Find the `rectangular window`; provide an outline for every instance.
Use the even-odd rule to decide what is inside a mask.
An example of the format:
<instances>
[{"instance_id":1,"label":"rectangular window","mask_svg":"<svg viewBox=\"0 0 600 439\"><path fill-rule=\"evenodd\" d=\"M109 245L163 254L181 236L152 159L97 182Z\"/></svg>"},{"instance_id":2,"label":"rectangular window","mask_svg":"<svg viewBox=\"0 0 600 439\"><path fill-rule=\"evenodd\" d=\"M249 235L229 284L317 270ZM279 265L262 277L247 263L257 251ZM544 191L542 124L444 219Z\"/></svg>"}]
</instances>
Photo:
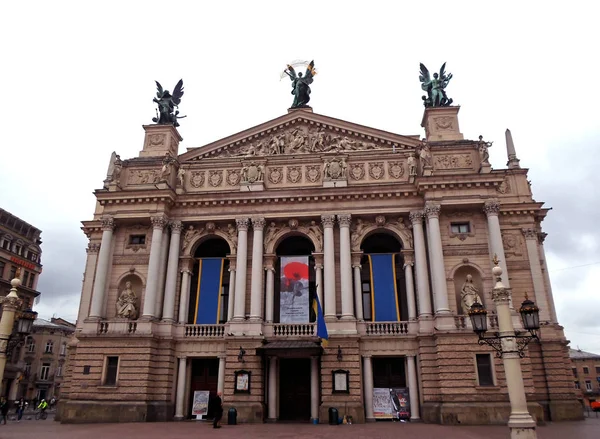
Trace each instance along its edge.
<instances>
[{"instance_id":1,"label":"rectangular window","mask_svg":"<svg viewBox=\"0 0 600 439\"><path fill-rule=\"evenodd\" d=\"M228 309L229 285L222 285L221 291L221 295L219 323L223 324L227 322Z\"/></svg>"},{"instance_id":2,"label":"rectangular window","mask_svg":"<svg viewBox=\"0 0 600 439\"><path fill-rule=\"evenodd\" d=\"M11 242L7 240L4 240L3 243L3 248L10 251L11 246Z\"/></svg>"},{"instance_id":3,"label":"rectangular window","mask_svg":"<svg viewBox=\"0 0 600 439\"><path fill-rule=\"evenodd\" d=\"M30 273L27 271L25 271L23 276L23 280L22 284L24 285L28 285L27 284L29 277Z\"/></svg>"},{"instance_id":4,"label":"rectangular window","mask_svg":"<svg viewBox=\"0 0 600 439\"><path fill-rule=\"evenodd\" d=\"M129 244L132 245L144 245L146 236L144 235L130 235L129 238Z\"/></svg>"},{"instance_id":5,"label":"rectangular window","mask_svg":"<svg viewBox=\"0 0 600 439\"><path fill-rule=\"evenodd\" d=\"M105 368L105 377L103 385L111 386L115 386L117 382L117 377L119 360L119 356L110 356L106 357Z\"/></svg>"},{"instance_id":6,"label":"rectangular window","mask_svg":"<svg viewBox=\"0 0 600 439\"><path fill-rule=\"evenodd\" d=\"M4 278L4 273L5 263L1 261L0 262L0 278Z\"/></svg>"},{"instance_id":7,"label":"rectangular window","mask_svg":"<svg viewBox=\"0 0 600 439\"><path fill-rule=\"evenodd\" d=\"M11 266L9 277L8 279L11 280L15 278L16 277L17 267L15 266Z\"/></svg>"},{"instance_id":8,"label":"rectangular window","mask_svg":"<svg viewBox=\"0 0 600 439\"><path fill-rule=\"evenodd\" d=\"M62 376L62 367L63 367L60 363L57 367L56 375L58 376Z\"/></svg>"},{"instance_id":9,"label":"rectangular window","mask_svg":"<svg viewBox=\"0 0 600 439\"><path fill-rule=\"evenodd\" d=\"M83 375L89 375L90 373L91 366L87 365L84 365L83 368Z\"/></svg>"},{"instance_id":10,"label":"rectangular window","mask_svg":"<svg viewBox=\"0 0 600 439\"><path fill-rule=\"evenodd\" d=\"M470 233L470 224L471 223L468 222L464 223L451 223L451 232L455 234L465 234Z\"/></svg>"},{"instance_id":11,"label":"rectangular window","mask_svg":"<svg viewBox=\"0 0 600 439\"><path fill-rule=\"evenodd\" d=\"M580 388L580 383L578 381L574 381L574 386L576 390L579 390Z\"/></svg>"},{"instance_id":12,"label":"rectangular window","mask_svg":"<svg viewBox=\"0 0 600 439\"><path fill-rule=\"evenodd\" d=\"M28 287L30 288L34 288L33 287L35 276L35 274L31 273L31 275L29 279Z\"/></svg>"},{"instance_id":13,"label":"rectangular window","mask_svg":"<svg viewBox=\"0 0 600 439\"><path fill-rule=\"evenodd\" d=\"M35 343L33 342L28 345L28 350L26 350L30 353L36 352L35 351Z\"/></svg>"},{"instance_id":14,"label":"rectangular window","mask_svg":"<svg viewBox=\"0 0 600 439\"><path fill-rule=\"evenodd\" d=\"M34 262L37 262L37 255L36 253L30 252L29 255L29 259Z\"/></svg>"},{"instance_id":15,"label":"rectangular window","mask_svg":"<svg viewBox=\"0 0 600 439\"><path fill-rule=\"evenodd\" d=\"M479 386L494 386L494 385L491 354L476 354L477 370L478 378L479 382Z\"/></svg>"},{"instance_id":16,"label":"rectangular window","mask_svg":"<svg viewBox=\"0 0 600 439\"><path fill-rule=\"evenodd\" d=\"M64 343L61 345L60 354L62 356L66 355L66 343Z\"/></svg>"},{"instance_id":17,"label":"rectangular window","mask_svg":"<svg viewBox=\"0 0 600 439\"><path fill-rule=\"evenodd\" d=\"M44 381L48 380L50 368L50 364L48 363L43 363L41 368L40 375L40 380Z\"/></svg>"},{"instance_id":18,"label":"rectangular window","mask_svg":"<svg viewBox=\"0 0 600 439\"><path fill-rule=\"evenodd\" d=\"M583 368L583 373L587 375L589 374L589 367L585 366Z\"/></svg>"},{"instance_id":19,"label":"rectangular window","mask_svg":"<svg viewBox=\"0 0 600 439\"><path fill-rule=\"evenodd\" d=\"M586 391L592 391L592 385L590 380L587 380L585 381Z\"/></svg>"},{"instance_id":20,"label":"rectangular window","mask_svg":"<svg viewBox=\"0 0 600 439\"><path fill-rule=\"evenodd\" d=\"M572 368L573 376L576 377L578 376L577 368L575 367Z\"/></svg>"},{"instance_id":21,"label":"rectangular window","mask_svg":"<svg viewBox=\"0 0 600 439\"><path fill-rule=\"evenodd\" d=\"M372 321L371 296L371 286L369 282L362 282L362 295L363 311L364 321Z\"/></svg>"},{"instance_id":22,"label":"rectangular window","mask_svg":"<svg viewBox=\"0 0 600 439\"><path fill-rule=\"evenodd\" d=\"M52 353L53 351L53 341L49 340L46 345L45 349L45 353Z\"/></svg>"},{"instance_id":23,"label":"rectangular window","mask_svg":"<svg viewBox=\"0 0 600 439\"><path fill-rule=\"evenodd\" d=\"M21 255L22 251L22 246L20 245L15 245L14 253L19 254L17 255Z\"/></svg>"},{"instance_id":24,"label":"rectangular window","mask_svg":"<svg viewBox=\"0 0 600 439\"><path fill-rule=\"evenodd\" d=\"M596 374L600 375L600 366L595 366L595 368Z\"/></svg>"},{"instance_id":25,"label":"rectangular window","mask_svg":"<svg viewBox=\"0 0 600 439\"><path fill-rule=\"evenodd\" d=\"M24 373L25 377L28 377L31 373L31 363L25 363L24 369Z\"/></svg>"}]
</instances>

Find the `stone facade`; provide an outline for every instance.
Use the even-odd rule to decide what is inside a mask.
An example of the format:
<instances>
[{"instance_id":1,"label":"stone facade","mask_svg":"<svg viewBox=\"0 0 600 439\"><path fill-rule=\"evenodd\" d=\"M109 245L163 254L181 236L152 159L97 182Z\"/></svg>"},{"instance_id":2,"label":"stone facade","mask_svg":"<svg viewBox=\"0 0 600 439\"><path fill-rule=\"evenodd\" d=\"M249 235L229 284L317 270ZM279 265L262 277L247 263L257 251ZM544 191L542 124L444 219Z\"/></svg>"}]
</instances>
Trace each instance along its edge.
<instances>
[{"instance_id":1,"label":"stone facade","mask_svg":"<svg viewBox=\"0 0 600 439\"><path fill-rule=\"evenodd\" d=\"M573 381L578 397L585 407L589 408L591 402L600 402L600 355L587 352L577 349L569 349L569 355L571 360Z\"/></svg>"},{"instance_id":2,"label":"stone facade","mask_svg":"<svg viewBox=\"0 0 600 439\"><path fill-rule=\"evenodd\" d=\"M222 391L225 408L236 407L239 422L273 422L286 419L326 421L330 406L357 422L374 421L373 388L408 387L412 420L452 424L505 423L510 412L503 364L484 345L480 347L460 304L467 274L487 309L493 311L491 259L497 253L516 308L528 294L539 305L543 329L540 344L530 344L522 364L525 388L531 412L538 421L582 418L573 387L566 340L556 318L545 260L541 223L548 210L533 199L525 168L491 169L480 154L481 141L464 140L458 128L458 107L426 110L423 120L427 139L385 132L313 113L311 108L292 110L279 118L180 155L175 154L181 138L173 126L149 125L141 154L120 164L118 181L110 176L96 193L98 203L92 219L83 223L89 245L75 340L70 344L68 369L60 415L63 422L145 421L181 419L191 416L193 390ZM319 298L329 333L328 345L320 347L314 322L280 323L281 256L306 256L310 262L309 294ZM368 254L393 253L399 317L393 321L374 321ZM200 258L223 258L220 309L214 324L194 324L195 304L199 297ZM137 318L122 317L122 297L131 298ZM238 388L240 374L248 378L249 386ZM491 311L489 318L492 331L498 323ZM333 378L347 376L347 385ZM515 326L522 328L515 311Z\"/></svg>"}]
</instances>

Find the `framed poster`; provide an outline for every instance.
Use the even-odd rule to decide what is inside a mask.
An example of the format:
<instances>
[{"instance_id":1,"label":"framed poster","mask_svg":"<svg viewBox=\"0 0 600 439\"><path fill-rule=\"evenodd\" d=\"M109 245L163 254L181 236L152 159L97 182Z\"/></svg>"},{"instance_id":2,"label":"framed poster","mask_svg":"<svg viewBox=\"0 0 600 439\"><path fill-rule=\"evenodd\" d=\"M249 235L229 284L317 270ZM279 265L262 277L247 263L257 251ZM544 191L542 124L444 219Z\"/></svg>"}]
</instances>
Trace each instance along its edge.
<instances>
[{"instance_id":1,"label":"framed poster","mask_svg":"<svg viewBox=\"0 0 600 439\"><path fill-rule=\"evenodd\" d=\"M202 417L207 415L208 411L209 395L209 391L195 391L193 396L192 415L197 417L195 419L202 419Z\"/></svg>"},{"instance_id":2,"label":"framed poster","mask_svg":"<svg viewBox=\"0 0 600 439\"><path fill-rule=\"evenodd\" d=\"M333 370L332 373L333 393L349 393L349 371L345 370Z\"/></svg>"},{"instance_id":3,"label":"framed poster","mask_svg":"<svg viewBox=\"0 0 600 439\"><path fill-rule=\"evenodd\" d=\"M251 372L244 370L235 371L235 384L234 393L250 393L250 386Z\"/></svg>"}]
</instances>

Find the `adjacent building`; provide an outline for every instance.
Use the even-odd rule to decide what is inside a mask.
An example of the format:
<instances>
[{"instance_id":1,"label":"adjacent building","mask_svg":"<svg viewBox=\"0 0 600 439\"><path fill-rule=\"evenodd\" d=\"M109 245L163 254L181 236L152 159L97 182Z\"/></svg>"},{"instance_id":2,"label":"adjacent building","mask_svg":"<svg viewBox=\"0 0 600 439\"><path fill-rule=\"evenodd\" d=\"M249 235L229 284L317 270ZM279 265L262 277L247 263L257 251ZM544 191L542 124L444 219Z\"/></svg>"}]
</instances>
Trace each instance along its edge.
<instances>
[{"instance_id":1,"label":"adjacent building","mask_svg":"<svg viewBox=\"0 0 600 439\"><path fill-rule=\"evenodd\" d=\"M572 365L573 382L579 397L585 406L589 408L591 403L600 401L600 355L587 352L577 349L569 349L569 354Z\"/></svg>"},{"instance_id":2,"label":"adjacent building","mask_svg":"<svg viewBox=\"0 0 600 439\"><path fill-rule=\"evenodd\" d=\"M75 337L69 345L69 363L59 415L63 422L167 420L190 418L195 412L195 392L223 392L225 408L236 407L239 422L327 421L328 408L334 407L357 423L391 417L390 405L399 402L410 419L436 423L486 424L506 422L510 409L503 364L488 346L479 346L465 310L476 298L492 311L492 257L497 254L516 310L527 295L539 306L543 329L540 342L531 342L521 363L530 412L540 421L581 419L582 411L574 388L566 338L557 320L545 256L542 222L549 210L533 198L527 169L521 167L509 131L507 135L507 168L493 169L488 160L488 141L464 139L459 129L458 107L426 108L421 123L426 137L392 133L314 113L310 108L297 109L247 130L179 154L180 134L173 125L147 125L140 155L123 161L116 154L102 188L96 190L97 208L83 226L89 244ZM315 322L317 297L328 329L328 344L320 343ZM497 317L490 311L489 326L497 329ZM515 325L522 329L515 310Z\"/></svg>"}]
</instances>

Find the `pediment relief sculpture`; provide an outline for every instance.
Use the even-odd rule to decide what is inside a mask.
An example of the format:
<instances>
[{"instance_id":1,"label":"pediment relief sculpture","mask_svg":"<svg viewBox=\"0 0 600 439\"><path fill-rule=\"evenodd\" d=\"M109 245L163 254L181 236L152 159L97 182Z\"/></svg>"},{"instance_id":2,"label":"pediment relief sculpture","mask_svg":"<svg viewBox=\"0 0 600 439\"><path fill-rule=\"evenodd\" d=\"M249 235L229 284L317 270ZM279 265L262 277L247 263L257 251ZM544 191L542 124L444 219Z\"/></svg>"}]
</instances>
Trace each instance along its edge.
<instances>
[{"instance_id":1,"label":"pediment relief sculpture","mask_svg":"<svg viewBox=\"0 0 600 439\"><path fill-rule=\"evenodd\" d=\"M325 179L335 180L339 180L346 179L347 168L347 164L344 157L340 158L334 158L330 160L325 161L324 169L323 173Z\"/></svg>"}]
</instances>

